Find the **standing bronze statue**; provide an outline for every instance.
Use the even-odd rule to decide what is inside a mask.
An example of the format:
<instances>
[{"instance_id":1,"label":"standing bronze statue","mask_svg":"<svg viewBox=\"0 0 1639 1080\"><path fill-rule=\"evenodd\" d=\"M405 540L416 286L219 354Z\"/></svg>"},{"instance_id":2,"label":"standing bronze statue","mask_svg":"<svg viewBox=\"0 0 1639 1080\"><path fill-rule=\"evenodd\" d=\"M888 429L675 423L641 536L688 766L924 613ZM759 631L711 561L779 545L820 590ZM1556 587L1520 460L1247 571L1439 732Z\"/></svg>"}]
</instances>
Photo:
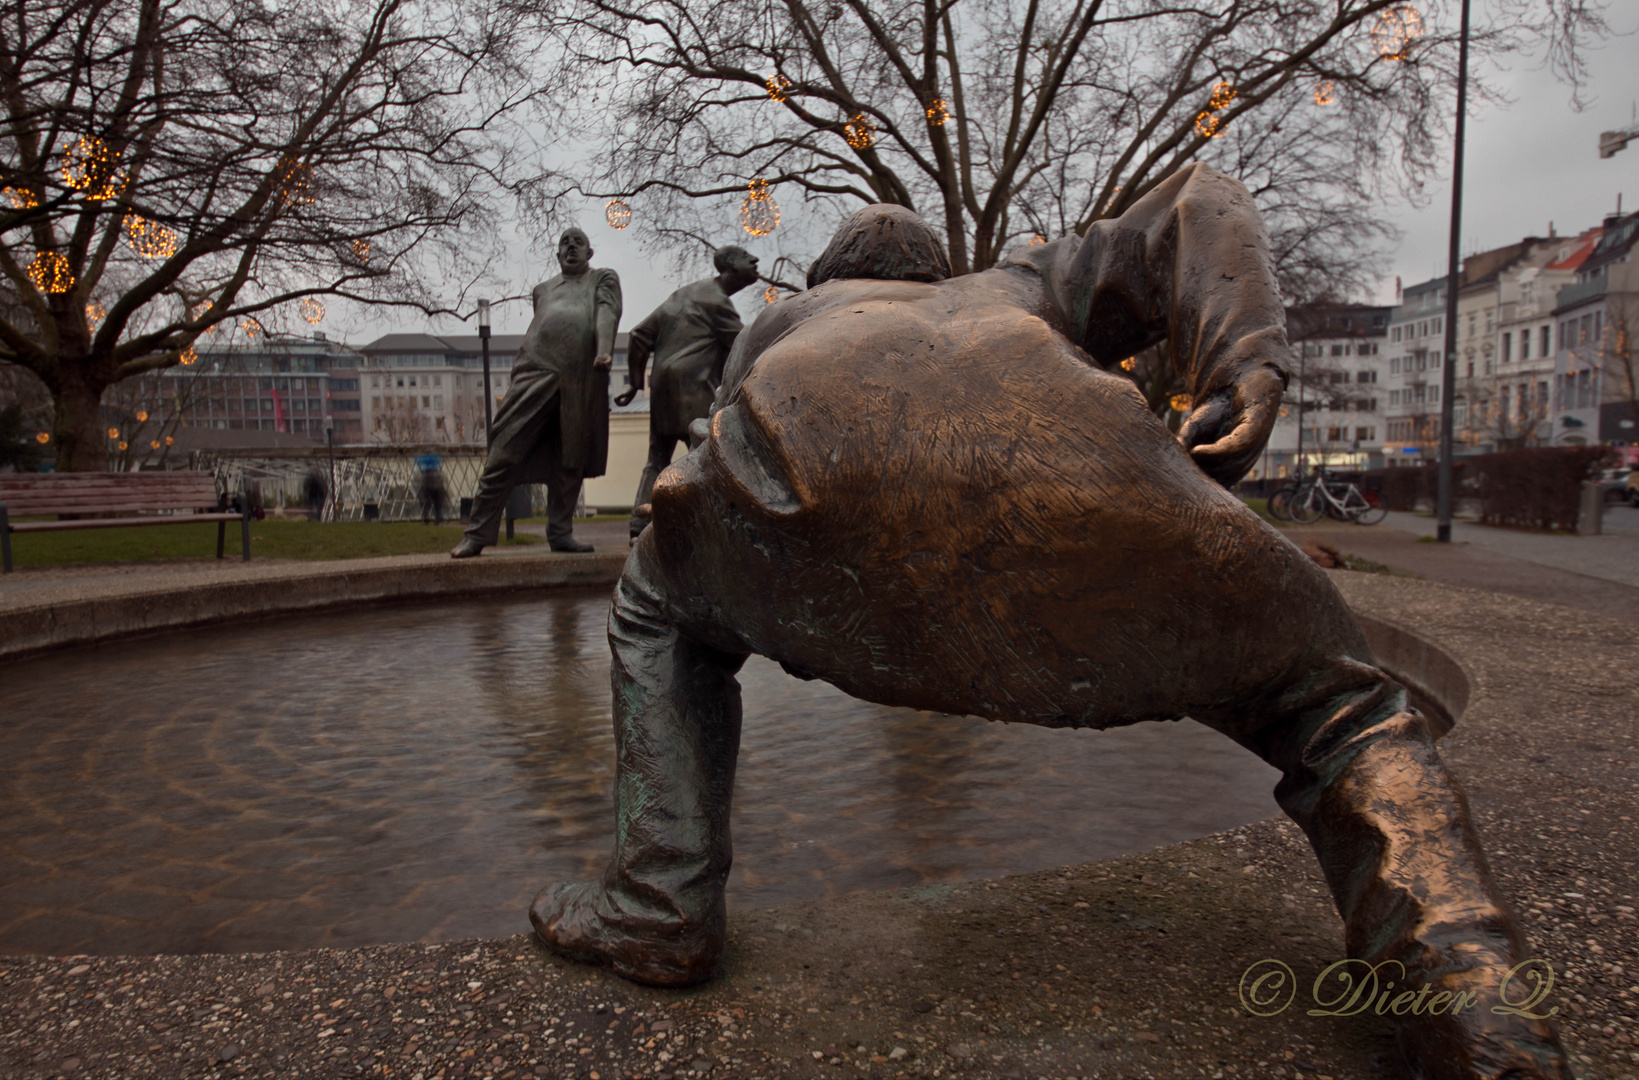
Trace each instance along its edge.
<instances>
[{"instance_id":1,"label":"standing bronze statue","mask_svg":"<svg viewBox=\"0 0 1639 1080\"><path fill-rule=\"evenodd\" d=\"M514 361L510 385L494 417L492 438L463 540L450 553L455 559L475 556L496 541L509 490L521 483L545 483L548 493L548 541L553 551L588 552L593 547L575 540L571 527L583 480L602 475L607 463L609 414L608 378L622 302L619 278L612 269L590 267L593 250L584 231L573 227L562 233L556 253L562 273L533 290L533 318Z\"/></svg>"},{"instance_id":2,"label":"standing bronze statue","mask_svg":"<svg viewBox=\"0 0 1639 1080\"><path fill-rule=\"evenodd\" d=\"M714 254L715 276L681 287L630 331L628 350L628 389L614 399L617 405L627 405L644 386L646 362L652 353L655 368L650 383L650 431L648 457L633 504L629 531L634 540L648 523L650 497L656 477L670 463L677 444L687 440L690 423L708 415L723 374L724 361L743 326L730 296L758 280L757 258L738 245L719 247Z\"/></svg>"},{"instance_id":3,"label":"standing bronze statue","mask_svg":"<svg viewBox=\"0 0 1639 1080\"><path fill-rule=\"evenodd\" d=\"M1231 178L1197 164L1160 183L1121 217L1017 254L992 270L952 279L937 235L907 210L879 205L854 214L810 272L810 290L768 307L737 341L701 445L662 473L652 494L653 520L629 556L609 617L617 759L616 851L601 880L542 889L529 914L548 946L650 984L683 985L709 978L724 944L730 808L742 714L736 672L750 652L872 702L1048 726L1100 728L1189 716L1226 734L1283 772L1275 797L1310 838L1344 919L1349 955L1380 963L1400 987L1478 995L1470 1009L1396 1019L1411 1074L1431 1080L1569 1078L1565 1055L1547 1021L1492 1012L1504 974L1524 959L1518 932L1490 878L1459 787L1441 762L1427 723L1374 660L1359 628L1324 572L1226 490L1255 460L1278 414L1289 351L1265 230L1246 189ZM1164 339L1196 405L1176 438L1151 413L1129 379L1105 369Z\"/></svg>"}]
</instances>

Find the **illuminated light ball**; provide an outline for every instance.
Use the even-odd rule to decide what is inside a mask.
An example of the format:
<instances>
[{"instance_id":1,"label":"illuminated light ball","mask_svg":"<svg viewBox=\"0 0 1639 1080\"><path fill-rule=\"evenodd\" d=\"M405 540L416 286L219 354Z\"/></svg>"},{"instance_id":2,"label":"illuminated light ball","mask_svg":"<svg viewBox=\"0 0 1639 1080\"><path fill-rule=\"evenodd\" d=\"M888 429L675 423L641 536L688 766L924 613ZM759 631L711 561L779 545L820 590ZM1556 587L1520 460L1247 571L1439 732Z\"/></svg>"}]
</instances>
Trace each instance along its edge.
<instances>
[{"instance_id":1,"label":"illuminated light ball","mask_svg":"<svg viewBox=\"0 0 1639 1080\"><path fill-rule=\"evenodd\" d=\"M148 260L169 258L179 250L179 240L175 231L165 226L133 214L126 216L124 223L128 244L137 255Z\"/></svg>"},{"instance_id":2,"label":"illuminated light ball","mask_svg":"<svg viewBox=\"0 0 1639 1080\"><path fill-rule=\"evenodd\" d=\"M59 294L68 292L74 285L75 279L67 258L58 252L38 252L26 270L31 281L42 291L48 294Z\"/></svg>"},{"instance_id":3,"label":"illuminated light ball","mask_svg":"<svg viewBox=\"0 0 1639 1080\"><path fill-rule=\"evenodd\" d=\"M740 221L744 230L754 236L763 236L772 232L780 222L780 209L769 191L767 181L760 178L750 182L747 195L740 206Z\"/></svg>"},{"instance_id":4,"label":"illuminated light ball","mask_svg":"<svg viewBox=\"0 0 1639 1080\"><path fill-rule=\"evenodd\" d=\"M1228 107L1238 95L1230 83L1224 81L1216 84L1208 104L1208 108L1213 111L1220 111Z\"/></svg>"},{"instance_id":5,"label":"illuminated light ball","mask_svg":"<svg viewBox=\"0 0 1639 1080\"><path fill-rule=\"evenodd\" d=\"M1282 407L1279 411L1280 417L1284 418L1289 416L1291 411L1288 407Z\"/></svg>"},{"instance_id":6,"label":"illuminated light ball","mask_svg":"<svg viewBox=\"0 0 1639 1080\"><path fill-rule=\"evenodd\" d=\"M316 202L316 197L312 194L310 181L311 168L307 163L286 159L282 166L278 195L281 205L311 205Z\"/></svg>"},{"instance_id":7,"label":"illuminated light ball","mask_svg":"<svg viewBox=\"0 0 1639 1080\"><path fill-rule=\"evenodd\" d=\"M322 321L325 315L326 309L322 301L315 297L306 297L298 305L299 312L306 322L315 325Z\"/></svg>"},{"instance_id":8,"label":"illuminated light ball","mask_svg":"<svg viewBox=\"0 0 1639 1080\"><path fill-rule=\"evenodd\" d=\"M197 352L191 344L180 353L178 358L180 363L185 366L192 366L197 360Z\"/></svg>"},{"instance_id":9,"label":"illuminated light ball","mask_svg":"<svg viewBox=\"0 0 1639 1080\"><path fill-rule=\"evenodd\" d=\"M370 241L366 239L355 239L352 243L351 247L353 258L361 264L369 264L372 252L372 246Z\"/></svg>"},{"instance_id":10,"label":"illuminated light ball","mask_svg":"<svg viewBox=\"0 0 1639 1080\"><path fill-rule=\"evenodd\" d=\"M1169 404L1172 410L1176 412L1184 412L1190 410L1192 403L1192 398L1187 394L1173 394L1169 400Z\"/></svg>"},{"instance_id":11,"label":"illuminated light ball","mask_svg":"<svg viewBox=\"0 0 1639 1080\"><path fill-rule=\"evenodd\" d=\"M779 293L775 286L770 285L765 290L763 294L766 303L771 304L775 302L779 299Z\"/></svg>"},{"instance_id":12,"label":"illuminated light ball","mask_svg":"<svg viewBox=\"0 0 1639 1080\"><path fill-rule=\"evenodd\" d=\"M1136 357L1129 357L1121 361L1120 366L1122 370L1130 372L1136 369Z\"/></svg>"},{"instance_id":13,"label":"illuminated light ball","mask_svg":"<svg viewBox=\"0 0 1639 1080\"><path fill-rule=\"evenodd\" d=\"M1222 136L1225 122L1213 112L1202 112L1197 116L1194 126L1196 133L1207 138L1217 138Z\"/></svg>"},{"instance_id":14,"label":"illuminated light ball","mask_svg":"<svg viewBox=\"0 0 1639 1080\"><path fill-rule=\"evenodd\" d=\"M164 443L166 446L170 446L174 443L174 438L168 435L164 439Z\"/></svg>"},{"instance_id":15,"label":"illuminated light ball","mask_svg":"<svg viewBox=\"0 0 1639 1080\"><path fill-rule=\"evenodd\" d=\"M0 190L0 195L3 195L12 209L32 209L38 207L38 199L32 192L22 189L13 188L8 186Z\"/></svg>"},{"instance_id":16,"label":"illuminated light ball","mask_svg":"<svg viewBox=\"0 0 1639 1080\"><path fill-rule=\"evenodd\" d=\"M88 200L101 201L115 198L124 187L125 181L118 169L118 158L102 140L94 136L85 135L80 137L64 154L60 174L65 185L84 194Z\"/></svg>"},{"instance_id":17,"label":"illuminated light ball","mask_svg":"<svg viewBox=\"0 0 1639 1080\"><path fill-rule=\"evenodd\" d=\"M50 439L50 433L41 430L35 437L37 442L42 445L49 443Z\"/></svg>"},{"instance_id":18,"label":"illuminated light ball","mask_svg":"<svg viewBox=\"0 0 1639 1080\"><path fill-rule=\"evenodd\" d=\"M1040 234L1034 234L1028 244L1028 246L1036 246L1046 244L1046 238Z\"/></svg>"},{"instance_id":19,"label":"illuminated light ball","mask_svg":"<svg viewBox=\"0 0 1639 1080\"><path fill-rule=\"evenodd\" d=\"M943 126L949 118L949 111L943 99L935 98L926 107L925 114L930 126L937 127Z\"/></svg>"},{"instance_id":20,"label":"illuminated light ball","mask_svg":"<svg viewBox=\"0 0 1639 1080\"><path fill-rule=\"evenodd\" d=\"M777 73L766 80L765 85L772 100L778 103L782 103L786 100L792 85L791 81L782 74Z\"/></svg>"},{"instance_id":21,"label":"illuminated light ball","mask_svg":"<svg viewBox=\"0 0 1639 1080\"><path fill-rule=\"evenodd\" d=\"M1408 58L1411 44L1424 34L1423 18L1416 9L1409 5L1398 5L1380 12L1370 32L1370 37L1380 57L1389 62L1403 61Z\"/></svg>"},{"instance_id":22,"label":"illuminated light ball","mask_svg":"<svg viewBox=\"0 0 1639 1080\"><path fill-rule=\"evenodd\" d=\"M153 450L158 450L162 444L158 439L150 440L150 448Z\"/></svg>"},{"instance_id":23,"label":"illuminated light ball","mask_svg":"<svg viewBox=\"0 0 1639 1080\"><path fill-rule=\"evenodd\" d=\"M118 450L123 452L127 450L129 446L128 442L122 440L117 443Z\"/></svg>"},{"instance_id":24,"label":"illuminated light ball","mask_svg":"<svg viewBox=\"0 0 1639 1080\"><path fill-rule=\"evenodd\" d=\"M622 230L629 225L632 217L632 210L628 203L620 199L611 199L606 204L605 215L607 223L616 230Z\"/></svg>"},{"instance_id":25,"label":"illuminated light ball","mask_svg":"<svg viewBox=\"0 0 1639 1080\"><path fill-rule=\"evenodd\" d=\"M247 338L256 338L262 329L259 323L252 319L246 319L241 321L241 329Z\"/></svg>"},{"instance_id":26,"label":"illuminated light ball","mask_svg":"<svg viewBox=\"0 0 1639 1080\"><path fill-rule=\"evenodd\" d=\"M146 422L149 416L149 414L145 411L138 411L135 415L136 420L140 423Z\"/></svg>"},{"instance_id":27,"label":"illuminated light ball","mask_svg":"<svg viewBox=\"0 0 1639 1080\"><path fill-rule=\"evenodd\" d=\"M875 137L875 128L862 113L856 113L844 126L844 136L850 146L857 150L867 149L874 145Z\"/></svg>"},{"instance_id":28,"label":"illuminated light ball","mask_svg":"<svg viewBox=\"0 0 1639 1080\"><path fill-rule=\"evenodd\" d=\"M1330 79L1317 84L1314 91L1313 99L1317 105L1326 106L1336 101L1336 92L1335 85Z\"/></svg>"},{"instance_id":29,"label":"illuminated light ball","mask_svg":"<svg viewBox=\"0 0 1639 1080\"><path fill-rule=\"evenodd\" d=\"M120 433L118 427L110 427L107 431L107 437L110 439L118 439Z\"/></svg>"},{"instance_id":30,"label":"illuminated light ball","mask_svg":"<svg viewBox=\"0 0 1639 1080\"><path fill-rule=\"evenodd\" d=\"M85 309L86 318L90 326L95 327L99 325L106 316L106 310L99 302L92 300L86 304Z\"/></svg>"}]
</instances>

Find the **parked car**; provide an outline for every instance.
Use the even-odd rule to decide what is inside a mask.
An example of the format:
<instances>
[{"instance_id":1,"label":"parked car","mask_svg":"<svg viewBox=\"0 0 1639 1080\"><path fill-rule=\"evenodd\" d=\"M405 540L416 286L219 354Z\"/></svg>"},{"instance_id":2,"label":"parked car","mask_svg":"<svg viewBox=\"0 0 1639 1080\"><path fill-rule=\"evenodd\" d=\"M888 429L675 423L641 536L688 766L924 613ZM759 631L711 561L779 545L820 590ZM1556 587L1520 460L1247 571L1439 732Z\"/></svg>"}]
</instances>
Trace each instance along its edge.
<instances>
[{"instance_id":1,"label":"parked car","mask_svg":"<svg viewBox=\"0 0 1639 1080\"><path fill-rule=\"evenodd\" d=\"M1596 478L1600 486L1600 491L1605 502L1615 502L1626 501L1635 506L1639 506L1639 471L1623 467L1600 470Z\"/></svg>"}]
</instances>

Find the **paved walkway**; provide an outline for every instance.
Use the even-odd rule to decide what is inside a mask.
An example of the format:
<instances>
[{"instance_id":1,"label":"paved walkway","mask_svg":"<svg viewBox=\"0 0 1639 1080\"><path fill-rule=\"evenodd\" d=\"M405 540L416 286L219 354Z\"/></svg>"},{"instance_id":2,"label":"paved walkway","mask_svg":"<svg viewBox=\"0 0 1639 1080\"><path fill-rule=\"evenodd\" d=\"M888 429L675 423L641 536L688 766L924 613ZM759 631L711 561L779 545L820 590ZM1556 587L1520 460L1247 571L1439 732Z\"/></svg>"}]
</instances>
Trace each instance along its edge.
<instances>
[{"instance_id":1,"label":"paved walkway","mask_svg":"<svg viewBox=\"0 0 1639 1080\"><path fill-rule=\"evenodd\" d=\"M1510 595L1602 614L1628 623L1639 624L1639 511L1628 507L1610 507L1605 518L1605 535L1594 537L1542 534L1487 527L1464 521L1454 522L1452 544L1430 542L1436 531L1433 517L1393 512L1382 526L1363 527L1327 521L1311 526L1287 527L1287 535L1298 541L1311 536L1349 554L1388 566L1391 571L1452 585Z\"/></svg>"}]
</instances>

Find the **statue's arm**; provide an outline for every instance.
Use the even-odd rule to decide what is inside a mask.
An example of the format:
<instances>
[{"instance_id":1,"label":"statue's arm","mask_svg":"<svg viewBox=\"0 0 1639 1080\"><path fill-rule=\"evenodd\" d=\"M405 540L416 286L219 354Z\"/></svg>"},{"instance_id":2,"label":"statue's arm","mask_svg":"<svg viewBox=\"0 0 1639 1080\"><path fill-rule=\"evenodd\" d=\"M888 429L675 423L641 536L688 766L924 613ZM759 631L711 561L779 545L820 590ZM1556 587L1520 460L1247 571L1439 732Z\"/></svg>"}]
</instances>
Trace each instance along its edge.
<instances>
[{"instance_id":1,"label":"statue's arm","mask_svg":"<svg viewBox=\"0 0 1639 1080\"><path fill-rule=\"evenodd\" d=\"M594 369L607 372L612 366L614 345L618 323L622 310L622 297L618 276L613 270L599 269L596 285L595 303L595 348Z\"/></svg>"},{"instance_id":2,"label":"statue's arm","mask_svg":"<svg viewBox=\"0 0 1639 1080\"><path fill-rule=\"evenodd\" d=\"M1096 222L1068 264L1056 293L1078 335L1078 343L1104 366L1167 339L1175 366L1194 402L1178 436L1200 468L1225 485L1234 483L1252 466L1273 428L1289 374L1284 308L1274 274L1267 233L1248 191L1237 180L1199 163L1167 178L1119 217Z\"/></svg>"}]
</instances>

